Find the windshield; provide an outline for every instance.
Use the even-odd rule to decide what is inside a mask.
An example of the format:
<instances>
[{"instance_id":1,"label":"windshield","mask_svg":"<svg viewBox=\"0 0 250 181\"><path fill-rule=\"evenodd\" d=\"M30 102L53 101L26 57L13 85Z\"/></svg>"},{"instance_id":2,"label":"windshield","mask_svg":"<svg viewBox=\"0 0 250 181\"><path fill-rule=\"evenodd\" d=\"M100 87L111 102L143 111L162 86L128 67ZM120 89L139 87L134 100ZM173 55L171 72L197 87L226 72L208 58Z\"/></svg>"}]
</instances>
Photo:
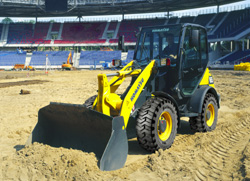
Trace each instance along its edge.
<instances>
[{"instance_id":1,"label":"windshield","mask_svg":"<svg viewBox=\"0 0 250 181\"><path fill-rule=\"evenodd\" d=\"M181 26L179 25L173 25L171 26L165 26L154 28L146 28L142 29L138 42L136 52L134 59L138 61L148 61L154 59L169 58L173 59L177 59L178 50Z\"/></svg>"}]
</instances>

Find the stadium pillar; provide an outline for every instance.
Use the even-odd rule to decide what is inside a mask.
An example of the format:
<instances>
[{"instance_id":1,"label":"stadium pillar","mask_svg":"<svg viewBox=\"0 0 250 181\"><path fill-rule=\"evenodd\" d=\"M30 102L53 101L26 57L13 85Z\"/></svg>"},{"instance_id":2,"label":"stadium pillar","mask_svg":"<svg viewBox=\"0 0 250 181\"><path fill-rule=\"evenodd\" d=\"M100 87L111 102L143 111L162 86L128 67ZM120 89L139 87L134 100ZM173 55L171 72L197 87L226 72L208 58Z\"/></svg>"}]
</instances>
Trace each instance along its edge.
<instances>
[{"instance_id":1,"label":"stadium pillar","mask_svg":"<svg viewBox=\"0 0 250 181\"><path fill-rule=\"evenodd\" d=\"M239 47L240 42L238 41L233 41L233 42L232 46L233 44L232 50L239 50L240 46Z\"/></svg>"},{"instance_id":2,"label":"stadium pillar","mask_svg":"<svg viewBox=\"0 0 250 181\"><path fill-rule=\"evenodd\" d=\"M245 49L245 40L243 38L242 43L242 51L246 50Z\"/></svg>"},{"instance_id":3,"label":"stadium pillar","mask_svg":"<svg viewBox=\"0 0 250 181\"><path fill-rule=\"evenodd\" d=\"M221 42L219 40L217 43L216 49L220 51L221 51Z\"/></svg>"},{"instance_id":4,"label":"stadium pillar","mask_svg":"<svg viewBox=\"0 0 250 181\"><path fill-rule=\"evenodd\" d=\"M217 6L217 13L219 13L220 12L219 7L220 9L219 3Z\"/></svg>"},{"instance_id":5,"label":"stadium pillar","mask_svg":"<svg viewBox=\"0 0 250 181\"><path fill-rule=\"evenodd\" d=\"M124 13L122 13L122 20L124 20Z\"/></svg>"},{"instance_id":6,"label":"stadium pillar","mask_svg":"<svg viewBox=\"0 0 250 181\"><path fill-rule=\"evenodd\" d=\"M247 39L247 49L249 49L249 39Z\"/></svg>"}]
</instances>

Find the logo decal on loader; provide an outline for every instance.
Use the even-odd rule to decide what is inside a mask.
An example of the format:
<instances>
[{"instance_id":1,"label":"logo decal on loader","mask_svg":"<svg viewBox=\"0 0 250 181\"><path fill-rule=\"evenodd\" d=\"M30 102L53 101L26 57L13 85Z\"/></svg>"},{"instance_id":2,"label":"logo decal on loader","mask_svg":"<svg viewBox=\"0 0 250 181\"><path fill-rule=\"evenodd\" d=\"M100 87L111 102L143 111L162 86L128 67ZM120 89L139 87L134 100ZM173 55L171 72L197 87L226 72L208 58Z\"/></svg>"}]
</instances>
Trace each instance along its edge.
<instances>
[{"instance_id":1,"label":"logo decal on loader","mask_svg":"<svg viewBox=\"0 0 250 181\"><path fill-rule=\"evenodd\" d=\"M132 98L130 98L132 102L135 97L142 84L144 81L143 77L140 82L139 82L137 87L135 91L131 97Z\"/></svg>"},{"instance_id":2,"label":"logo decal on loader","mask_svg":"<svg viewBox=\"0 0 250 181\"><path fill-rule=\"evenodd\" d=\"M209 76L209 84L214 84L213 77L211 76Z\"/></svg>"}]
</instances>

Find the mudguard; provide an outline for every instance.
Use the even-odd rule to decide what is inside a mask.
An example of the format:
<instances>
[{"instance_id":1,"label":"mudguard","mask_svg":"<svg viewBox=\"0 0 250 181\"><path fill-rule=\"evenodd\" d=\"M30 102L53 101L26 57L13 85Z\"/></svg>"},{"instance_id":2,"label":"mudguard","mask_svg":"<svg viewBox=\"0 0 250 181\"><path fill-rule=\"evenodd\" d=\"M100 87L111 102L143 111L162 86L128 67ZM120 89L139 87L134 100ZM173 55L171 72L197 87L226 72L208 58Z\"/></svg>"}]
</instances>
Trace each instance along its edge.
<instances>
[{"instance_id":1,"label":"mudguard","mask_svg":"<svg viewBox=\"0 0 250 181\"><path fill-rule=\"evenodd\" d=\"M219 109L220 107L220 96L213 87L209 86L199 86L194 93L191 98L189 102L187 107L188 111L195 113L201 113L202 111L202 107L205 97L206 94L208 93L212 93L215 97L217 101L218 107Z\"/></svg>"}]
</instances>

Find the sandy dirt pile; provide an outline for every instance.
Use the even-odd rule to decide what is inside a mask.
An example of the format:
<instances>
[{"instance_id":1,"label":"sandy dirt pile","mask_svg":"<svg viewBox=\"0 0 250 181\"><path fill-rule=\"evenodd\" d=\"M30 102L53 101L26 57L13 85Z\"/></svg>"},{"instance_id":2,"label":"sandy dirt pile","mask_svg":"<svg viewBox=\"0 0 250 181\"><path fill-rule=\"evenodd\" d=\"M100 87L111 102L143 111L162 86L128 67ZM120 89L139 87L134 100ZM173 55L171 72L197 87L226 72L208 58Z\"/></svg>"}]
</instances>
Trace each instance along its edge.
<instances>
[{"instance_id":1,"label":"sandy dirt pile","mask_svg":"<svg viewBox=\"0 0 250 181\"><path fill-rule=\"evenodd\" d=\"M131 180L204 180L235 180L250 179L250 98L249 94L250 90L250 72L212 71L215 81L216 89L221 95L221 107L217 127L213 132L205 133L195 133L190 130L188 120L183 117L178 134L172 147L166 151L160 150L152 155L140 148L135 138L129 141L129 154L125 167L117 171L105 172L100 171L98 167L98 161L93 153L87 153L77 150L62 148L56 148L46 145L36 143L28 147L24 147L25 142L36 124L38 110L52 102L63 102L68 103L81 104L89 97L96 94L97 86L97 75L101 71L86 71L56 72L50 72L48 76L38 74L32 77L16 76L21 78L6 79L6 75L1 72L3 79L0 80L0 88L1 97L0 108L0 180L122 180L126 179ZM24 95L19 95L21 89L29 90L32 94ZM40 80L41 82L31 84L27 84L27 81L35 82L33 80ZM126 85L120 88L120 92L125 89ZM9 86L1 86L1 85L9 83ZM21 81L26 81L26 83L22 85ZM11 76L11 71L7 74Z\"/></svg>"},{"instance_id":2,"label":"sandy dirt pile","mask_svg":"<svg viewBox=\"0 0 250 181\"><path fill-rule=\"evenodd\" d=\"M52 179L64 180L67 179L76 179L78 180L87 175L92 178L96 178L96 177L93 171L98 171L97 161L94 154L85 153L81 151L68 149L50 147L46 145L35 143L35 144L22 150L18 151L14 157L8 157L10 156L3 157L3 162L6 162L2 171L3 173L3 178L8 179L14 179L29 180ZM88 174L88 170L92 170L92 172Z\"/></svg>"}]
</instances>

